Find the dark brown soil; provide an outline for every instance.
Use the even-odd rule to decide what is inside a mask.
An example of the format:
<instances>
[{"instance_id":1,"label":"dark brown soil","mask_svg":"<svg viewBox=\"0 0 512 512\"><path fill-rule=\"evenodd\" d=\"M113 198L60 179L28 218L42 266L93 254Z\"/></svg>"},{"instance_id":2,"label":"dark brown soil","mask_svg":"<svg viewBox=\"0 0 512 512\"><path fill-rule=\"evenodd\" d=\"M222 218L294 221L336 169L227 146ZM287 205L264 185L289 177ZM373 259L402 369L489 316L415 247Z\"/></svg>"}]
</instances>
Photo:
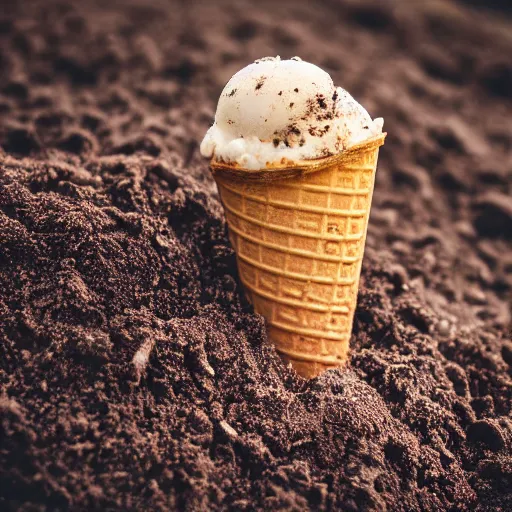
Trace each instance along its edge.
<instances>
[{"instance_id":1,"label":"dark brown soil","mask_svg":"<svg viewBox=\"0 0 512 512\"><path fill-rule=\"evenodd\" d=\"M512 510L512 372L511 303L512 296L511 21L495 1L493 11L447 2L324 0L320 2L263 1L175 2L4 2L0 33L0 510L363 510L367 511ZM264 324L243 299L215 185L197 147L212 119L217 97L231 74L256 58L276 54L286 58L298 55L325 68L376 116L384 116L389 135L381 156L349 366L306 383L283 365L265 339Z\"/></svg>"}]
</instances>

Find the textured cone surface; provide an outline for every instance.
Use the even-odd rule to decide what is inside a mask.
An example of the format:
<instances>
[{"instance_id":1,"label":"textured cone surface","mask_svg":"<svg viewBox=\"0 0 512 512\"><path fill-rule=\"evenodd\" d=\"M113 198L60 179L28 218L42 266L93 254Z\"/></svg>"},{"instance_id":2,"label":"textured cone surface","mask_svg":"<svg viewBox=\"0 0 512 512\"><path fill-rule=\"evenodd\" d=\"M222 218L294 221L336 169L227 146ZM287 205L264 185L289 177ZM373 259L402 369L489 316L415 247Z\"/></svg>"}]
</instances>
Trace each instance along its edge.
<instances>
[{"instance_id":1,"label":"textured cone surface","mask_svg":"<svg viewBox=\"0 0 512 512\"><path fill-rule=\"evenodd\" d=\"M278 351L285 360L290 362L300 375L311 378L330 368L340 366L347 360L354 313L357 301L358 287L373 189L378 152L379 143L363 145L348 158L326 159L326 165L296 176L269 180L250 180L220 172L214 173L226 214L231 242L236 252L240 278L256 312L262 314L267 321L269 338L274 342Z\"/></svg>"}]
</instances>

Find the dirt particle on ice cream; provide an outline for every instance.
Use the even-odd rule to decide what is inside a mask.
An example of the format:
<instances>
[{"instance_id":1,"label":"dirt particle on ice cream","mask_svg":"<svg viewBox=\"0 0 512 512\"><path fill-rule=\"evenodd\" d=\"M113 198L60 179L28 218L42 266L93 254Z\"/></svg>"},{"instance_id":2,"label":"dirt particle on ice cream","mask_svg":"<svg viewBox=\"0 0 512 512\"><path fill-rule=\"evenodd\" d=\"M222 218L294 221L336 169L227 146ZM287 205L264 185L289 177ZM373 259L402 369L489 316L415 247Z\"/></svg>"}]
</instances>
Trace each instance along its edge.
<instances>
[{"instance_id":1,"label":"dirt particle on ice cream","mask_svg":"<svg viewBox=\"0 0 512 512\"><path fill-rule=\"evenodd\" d=\"M260 90L263 86L265 82L266 78L267 77L263 77L259 79L255 87L255 90Z\"/></svg>"}]
</instances>

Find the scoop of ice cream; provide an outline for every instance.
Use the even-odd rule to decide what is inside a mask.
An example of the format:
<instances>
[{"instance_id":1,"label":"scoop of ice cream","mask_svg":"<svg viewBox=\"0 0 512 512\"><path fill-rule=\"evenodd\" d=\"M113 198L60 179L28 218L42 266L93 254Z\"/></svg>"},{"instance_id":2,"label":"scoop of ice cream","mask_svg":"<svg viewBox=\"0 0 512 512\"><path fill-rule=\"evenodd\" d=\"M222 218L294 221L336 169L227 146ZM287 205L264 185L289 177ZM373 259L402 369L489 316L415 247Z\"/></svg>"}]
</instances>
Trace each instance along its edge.
<instances>
[{"instance_id":1,"label":"scoop of ice cream","mask_svg":"<svg viewBox=\"0 0 512 512\"><path fill-rule=\"evenodd\" d=\"M265 168L286 161L294 162L333 155L382 132L383 119L372 120L366 110L346 91L340 87L336 88L329 74L317 66L297 58L282 60L278 57L261 59L247 66L233 76L223 90L218 103L214 123L205 136L200 147L203 156L230 163L235 163L244 168L252 170Z\"/></svg>"}]
</instances>

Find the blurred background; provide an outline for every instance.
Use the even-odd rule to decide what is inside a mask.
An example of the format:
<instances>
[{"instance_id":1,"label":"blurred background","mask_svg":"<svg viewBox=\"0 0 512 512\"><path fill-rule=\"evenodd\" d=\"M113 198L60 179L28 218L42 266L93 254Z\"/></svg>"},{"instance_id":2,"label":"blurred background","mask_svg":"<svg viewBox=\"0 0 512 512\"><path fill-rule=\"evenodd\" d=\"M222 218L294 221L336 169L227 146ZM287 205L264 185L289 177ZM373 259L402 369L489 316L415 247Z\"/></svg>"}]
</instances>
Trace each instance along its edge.
<instances>
[{"instance_id":1,"label":"blurred background","mask_svg":"<svg viewBox=\"0 0 512 512\"><path fill-rule=\"evenodd\" d=\"M466 322L476 322L480 316L504 326L510 323L512 208L510 202L511 178L511 138L512 34L509 1L430 1L426 2L354 0L290 1L132 1L27 1L6 3L0 28L1 48L0 145L7 154L26 156L62 151L82 158L94 155L143 152L153 156L176 159L212 193L216 192L197 147L212 120L218 95L232 74L255 59L272 54L287 58L297 55L328 70L336 84L345 88L375 117L384 117L388 139L381 154L368 247L387 248L416 268L418 261L410 247L442 246L441 266L429 280L439 281L456 265L465 277L449 285L442 306ZM471 307L458 307L453 299L462 298L474 281L489 292L489 296L471 299ZM435 265L430 255L412 272L421 273Z\"/></svg>"}]
</instances>

